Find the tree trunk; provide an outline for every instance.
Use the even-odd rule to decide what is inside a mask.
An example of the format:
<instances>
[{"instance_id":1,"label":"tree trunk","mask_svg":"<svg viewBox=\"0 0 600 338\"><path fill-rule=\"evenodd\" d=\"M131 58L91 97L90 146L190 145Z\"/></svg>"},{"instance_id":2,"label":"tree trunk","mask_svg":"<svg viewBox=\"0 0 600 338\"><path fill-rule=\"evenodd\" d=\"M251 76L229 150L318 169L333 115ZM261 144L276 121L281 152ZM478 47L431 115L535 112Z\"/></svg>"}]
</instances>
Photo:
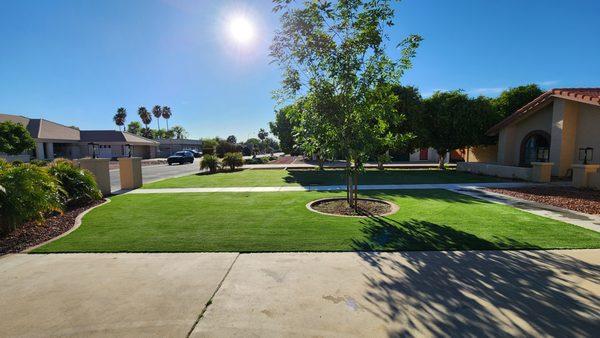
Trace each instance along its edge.
<instances>
[{"instance_id":1,"label":"tree trunk","mask_svg":"<svg viewBox=\"0 0 600 338\"><path fill-rule=\"evenodd\" d=\"M354 194L354 209L357 210L358 196L358 171L356 167L354 170L354 190L353 188Z\"/></svg>"},{"instance_id":2,"label":"tree trunk","mask_svg":"<svg viewBox=\"0 0 600 338\"><path fill-rule=\"evenodd\" d=\"M445 157L447 152L445 151L438 151L438 168L441 170L445 170Z\"/></svg>"},{"instance_id":3,"label":"tree trunk","mask_svg":"<svg viewBox=\"0 0 600 338\"><path fill-rule=\"evenodd\" d=\"M346 166L346 185L347 199L347 203L352 206L352 194L351 175L350 161L351 160L347 159Z\"/></svg>"}]
</instances>

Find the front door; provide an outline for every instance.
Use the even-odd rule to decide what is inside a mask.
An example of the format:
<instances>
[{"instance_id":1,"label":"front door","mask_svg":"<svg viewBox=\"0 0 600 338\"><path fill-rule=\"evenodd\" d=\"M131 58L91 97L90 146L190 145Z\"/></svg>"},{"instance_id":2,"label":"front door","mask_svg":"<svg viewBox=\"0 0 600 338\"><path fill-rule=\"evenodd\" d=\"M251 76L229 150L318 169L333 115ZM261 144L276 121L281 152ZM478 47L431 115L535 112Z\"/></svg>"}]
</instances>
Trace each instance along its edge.
<instances>
[{"instance_id":1,"label":"front door","mask_svg":"<svg viewBox=\"0 0 600 338\"><path fill-rule=\"evenodd\" d=\"M422 160L428 160L428 148L421 148L420 150L420 154L419 159Z\"/></svg>"}]
</instances>

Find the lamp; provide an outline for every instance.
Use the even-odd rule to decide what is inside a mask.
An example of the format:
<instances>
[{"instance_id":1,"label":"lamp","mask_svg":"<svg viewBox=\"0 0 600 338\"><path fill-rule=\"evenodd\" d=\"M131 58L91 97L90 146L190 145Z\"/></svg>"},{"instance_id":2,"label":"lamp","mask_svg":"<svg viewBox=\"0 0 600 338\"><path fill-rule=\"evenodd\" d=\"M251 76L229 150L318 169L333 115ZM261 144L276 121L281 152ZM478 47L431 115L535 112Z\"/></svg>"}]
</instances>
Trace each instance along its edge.
<instances>
[{"instance_id":1,"label":"lamp","mask_svg":"<svg viewBox=\"0 0 600 338\"><path fill-rule=\"evenodd\" d=\"M583 165L587 165L589 160L590 162L593 158L593 148L591 147L588 147L584 148L579 148L579 160L583 161Z\"/></svg>"},{"instance_id":2,"label":"lamp","mask_svg":"<svg viewBox=\"0 0 600 338\"><path fill-rule=\"evenodd\" d=\"M95 159L97 158L96 152L97 144L93 142L88 143L88 146L91 147L92 158Z\"/></svg>"}]
</instances>

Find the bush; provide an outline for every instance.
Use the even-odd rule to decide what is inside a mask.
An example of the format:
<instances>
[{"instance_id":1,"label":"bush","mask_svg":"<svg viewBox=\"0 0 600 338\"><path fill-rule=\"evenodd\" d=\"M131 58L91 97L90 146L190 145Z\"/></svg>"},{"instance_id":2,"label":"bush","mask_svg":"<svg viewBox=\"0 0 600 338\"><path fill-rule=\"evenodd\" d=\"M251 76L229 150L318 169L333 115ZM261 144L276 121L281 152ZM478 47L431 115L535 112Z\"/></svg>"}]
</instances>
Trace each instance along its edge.
<instances>
[{"instance_id":1,"label":"bush","mask_svg":"<svg viewBox=\"0 0 600 338\"><path fill-rule=\"evenodd\" d=\"M71 161L64 159L56 159L48 168L48 172L57 179L62 189L65 204L69 206L80 206L102 198L102 194L98 187L94 177L89 171L79 168Z\"/></svg>"},{"instance_id":2,"label":"bush","mask_svg":"<svg viewBox=\"0 0 600 338\"><path fill-rule=\"evenodd\" d=\"M23 164L24 162L20 160L14 160L12 163L13 166L19 166Z\"/></svg>"},{"instance_id":3,"label":"bush","mask_svg":"<svg viewBox=\"0 0 600 338\"><path fill-rule=\"evenodd\" d=\"M225 154L224 153L223 164L225 166L229 166L230 170L234 171L236 167L241 167L244 163L243 157L241 152L229 152Z\"/></svg>"},{"instance_id":4,"label":"bush","mask_svg":"<svg viewBox=\"0 0 600 338\"><path fill-rule=\"evenodd\" d=\"M0 231L6 233L10 232L20 225L27 221L32 220L41 221L47 213L62 210L60 188L56 179L43 168L29 164L23 164L16 166L4 166L0 171L0 186L2 186L4 191L0 194Z\"/></svg>"},{"instance_id":5,"label":"bush","mask_svg":"<svg viewBox=\"0 0 600 338\"><path fill-rule=\"evenodd\" d=\"M30 164L42 167L48 166L47 165L51 162L47 160L42 160L34 159L29 162Z\"/></svg>"},{"instance_id":6,"label":"bush","mask_svg":"<svg viewBox=\"0 0 600 338\"><path fill-rule=\"evenodd\" d=\"M217 172L219 165L219 158L213 155L204 155L200 163L200 169L208 169L211 174Z\"/></svg>"},{"instance_id":7,"label":"bush","mask_svg":"<svg viewBox=\"0 0 600 338\"><path fill-rule=\"evenodd\" d=\"M244 160L244 164L265 164L269 162L269 159L266 157L262 157L260 158L256 157L246 160Z\"/></svg>"}]
</instances>

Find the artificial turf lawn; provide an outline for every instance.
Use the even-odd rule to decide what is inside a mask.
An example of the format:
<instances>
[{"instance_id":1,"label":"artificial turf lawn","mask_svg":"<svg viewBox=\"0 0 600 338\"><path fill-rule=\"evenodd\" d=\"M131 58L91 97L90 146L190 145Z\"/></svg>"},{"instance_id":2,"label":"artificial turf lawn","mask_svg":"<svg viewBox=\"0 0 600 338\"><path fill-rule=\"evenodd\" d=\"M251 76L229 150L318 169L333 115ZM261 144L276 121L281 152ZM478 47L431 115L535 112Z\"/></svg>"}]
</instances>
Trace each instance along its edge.
<instances>
[{"instance_id":1,"label":"artificial turf lawn","mask_svg":"<svg viewBox=\"0 0 600 338\"><path fill-rule=\"evenodd\" d=\"M218 251L250 252L271 251L332 251L379 250L528 249L573 248L600 248L600 233L524 212L508 206L487 202L444 190L402 190L364 194L393 201L400 206L399 212L385 218L363 219L322 215L307 210L305 206L308 202L319 198L345 195L337 192L218 193L140 194L115 196L110 203L93 210L85 216L81 227L69 235L35 250L36 253L59 252L163 252Z\"/></svg>"},{"instance_id":2,"label":"artificial turf lawn","mask_svg":"<svg viewBox=\"0 0 600 338\"><path fill-rule=\"evenodd\" d=\"M205 173L197 174L181 177L168 179L144 185L144 188L168 188L233 187L281 186L290 185L302 186L317 185L343 185L345 180L345 171L336 169L322 171L316 170L291 170L269 169L259 170L254 169L231 172L223 172L210 175ZM493 177L477 175L451 170L388 169L384 171L374 170L368 170L359 175L359 184L363 185L374 184L421 184L454 183L497 182L502 180Z\"/></svg>"}]
</instances>

